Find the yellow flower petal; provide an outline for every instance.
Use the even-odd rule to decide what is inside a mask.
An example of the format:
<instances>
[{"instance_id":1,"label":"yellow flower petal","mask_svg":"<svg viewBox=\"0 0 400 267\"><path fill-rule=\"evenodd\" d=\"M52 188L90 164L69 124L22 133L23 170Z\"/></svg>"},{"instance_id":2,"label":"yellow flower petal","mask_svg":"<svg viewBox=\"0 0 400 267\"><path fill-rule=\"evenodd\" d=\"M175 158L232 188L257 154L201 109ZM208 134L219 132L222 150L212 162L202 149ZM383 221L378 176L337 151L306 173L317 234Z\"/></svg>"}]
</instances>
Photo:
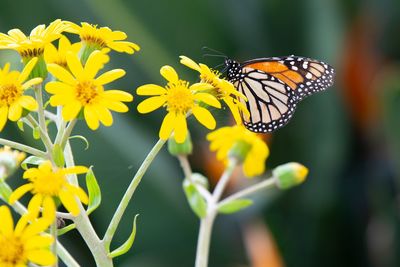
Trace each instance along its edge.
<instances>
[{"instance_id":1,"label":"yellow flower petal","mask_svg":"<svg viewBox=\"0 0 400 267\"><path fill-rule=\"evenodd\" d=\"M201 69L199 65L191 59L185 56L180 56L181 60L180 59L180 63L186 66L199 72L201 72Z\"/></svg>"},{"instance_id":2,"label":"yellow flower petal","mask_svg":"<svg viewBox=\"0 0 400 267\"><path fill-rule=\"evenodd\" d=\"M65 168L61 171L65 174L83 174L88 172L88 168L84 166L75 166L71 167Z\"/></svg>"},{"instance_id":3,"label":"yellow flower petal","mask_svg":"<svg viewBox=\"0 0 400 267\"><path fill-rule=\"evenodd\" d=\"M210 106L216 107L217 108L221 108L221 104L220 103L217 99L217 98L212 95L208 93L198 93L194 95L194 98L198 101L204 102L206 104Z\"/></svg>"},{"instance_id":4,"label":"yellow flower petal","mask_svg":"<svg viewBox=\"0 0 400 267\"><path fill-rule=\"evenodd\" d=\"M96 106L95 110L97 114L97 116L102 124L108 127L109 126L111 126L113 122L113 118L111 112L106 108L102 106Z\"/></svg>"},{"instance_id":5,"label":"yellow flower petal","mask_svg":"<svg viewBox=\"0 0 400 267\"><path fill-rule=\"evenodd\" d=\"M21 186L15 190L13 192L10 196L9 201L10 204L12 205L19 199L28 192L33 189L33 184L29 183Z\"/></svg>"},{"instance_id":6,"label":"yellow flower petal","mask_svg":"<svg viewBox=\"0 0 400 267\"><path fill-rule=\"evenodd\" d=\"M131 94L124 91L118 90L108 90L104 92L104 97L105 97L110 100L119 101L130 102L133 100L133 96Z\"/></svg>"},{"instance_id":7,"label":"yellow flower petal","mask_svg":"<svg viewBox=\"0 0 400 267\"><path fill-rule=\"evenodd\" d=\"M19 76L18 81L19 83L23 83L28 77L32 70L36 64L38 60L38 58L36 57L34 57L27 63Z\"/></svg>"},{"instance_id":8,"label":"yellow flower petal","mask_svg":"<svg viewBox=\"0 0 400 267\"><path fill-rule=\"evenodd\" d=\"M4 127L7 121L8 112L8 108L7 106L4 106L0 107L0 130L1 132Z\"/></svg>"},{"instance_id":9,"label":"yellow flower petal","mask_svg":"<svg viewBox=\"0 0 400 267\"><path fill-rule=\"evenodd\" d=\"M52 236L48 235L44 236L35 236L29 239L25 242L25 248L29 251L35 250L37 249L49 247L54 241L54 239Z\"/></svg>"},{"instance_id":10,"label":"yellow flower petal","mask_svg":"<svg viewBox=\"0 0 400 267\"><path fill-rule=\"evenodd\" d=\"M99 78L96 78L97 83L101 85L107 84L115 80L120 78L125 75L125 71L121 69L116 69L106 72L98 77Z\"/></svg>"},{"instance_id":11,"label":"yellow flower petal","mask_svg":"<svg viewBox=\"0 0 400 267\"><path fill-rule=\"evenodd\" d=\"M238 123L238 125L242 124L242 120L237 106L233 103L233 101L231 97L227 97L223 99L225 103L226 103L232 114L237 125Z\"/></svg>"},{"instance_id":12,"label":"yellow flower petal","mask_svg":"<svg viewBox=\"0 0 400 267\"><path fill-rule=\"evenodd\" d=\"M54 82L48 82L45 87L46 91L52 94L61 94L72 90L73 88L73 87L64 83L56 81L52 81Z\"/></svg>"},{"instance_id":13,"label":"yellow flower petal","mask_svg":"<svg viewBox=\"0 0 400 267\"><path fill-rule=\"evenodd\" d=\"M42 78L33 78L22 84L22 89L25 90L33 86L34 85L40 84L43 80Z\"/></svg>"},{"instance_id":14,"label":"yellow flower petal","mask_svg":"<svg viewBox=\"0 0 400 267\"><path fill-rule=\"evenodd\" d=\"M187 136L188 131L187 126L186 117L182 114L178 114L176 117L175 123L174 138L177 143L183 143L185 140Z\"/></svg>"},{"instance_id":15,"label":"yellow flower petal","mask_svg":"<svg viewBox=\"0 0 400 267\"><path fill-rule=\"evenodd\" d=\"M192 110L193 114L199 122L209 129L214 129L216 126L216 122L214 118L210 112L206 109L202 107L194 107Z\"/></svg>"},{"instance_id":16,"label":"yellow flower petal","mask_svg":"<svg viewBox=\"0 0 400 267\"><path fill-rule=\"evenodd\" d=\"M56 207L53 198L50 196L46 196L43 200L43 205L42 203L43 209L43 218L50 221L51 222L53 222L55 218Z\"/></svg>"},{"instance_id":17,"label":"yellow flower petal","mask_svg":"<svg viewBox=\"0 0 400 267\"><path fill-rule=\"evenodd\" d=\"M196 83L190 86L190 90L196 91L200 91L209 90L214 88L213 85L212 85L208 83Z\"/></svg>"},{"instance_id":18,"label":"yellow flower petal","mask_svg":"<svg viewBox=\"0 0 400 267\"><path fill-rule=\"evenodd\" d=\"M22 108L20 104L16 102L9 107L9 111L8 116L9 120L14 121L16 121L21 117L22 113Z\"/></svg>"},{"instance_id":19,"label":"yellow flower petal","mask_svg":"<svg viewBox=\"0 0 400 267\"><path fill-rule=\"evenodd\" d=\"M119 112L124 113L122 112L127 112L129 110L127 106L124 103L115 101L103 101L103 105L107 108L113 111Z\"/></svg>"},{"instance_id":20,"label":"yellow flower petal","mask_svg":"<svg viewBox=\"0 0 400 267\"><path fill-rule=\"evenodd\" d=\"M77 82L76 80L68 71L56 64L48 64L47 67L48 71L55 77L59 80L67 84L71 85L75 85Z\"/></svg>"},{"instance_id":21,"label":"yellow flower petal","mask_svg":"<svg viewBox=\"0 0 400 267\"><path fill-rule=\"evenodd\" d=\"M133 54L135 51L139 51L140 49L140 47L136 44L130 42L122 41L120 42L113 42L108 44L108 48L109 47L113 50L117 51L118 52L124 52L129 54Z\"/></svg>"},{"instance_id":22,"label":"yellow flower petal","mask_svg":"<svg viewBox=\"0 0 400 267\"><path fill-rule=\"evenodd\" d=\"M53 265L56 261L56 257L54 256L50 250L46 249L42 249L40 250L36 250L28 251L27 253L27 257L30 262L43 266L49 266Z\"/></svg>"},{"instance_id":23,"label":"yellow flower petal","mask_svg":"<svg viewBox=\"0 0 400 267\"><path fill-rule=\"evenodd\" d=\"M82 107L81 103L77 101L73 101L64 106L62 110L62 115L64 119L64 120L69 121L75 118L76 118Z\"/></svg>"},{"instance_id":24,"label":"yellow flower petal","mask_svg":"<svg viewBox=\"0 0 400 267\"><path fill-rule=\"evenodd\" d=\"M38 104L34 98L30 96L24 95L23 96L22 95L18 101L21 106L28 110L32 111L37 110L38 106Z\"/></svg>"},{"instance_id":25,"label":"yellow flower petal","mask_svg":"<svg viewBox=\"0 0 400 267\"><path fill-rule=\"evenodd\" d=\"M161 75L169 82L174 83L178 82L179 80L178 74L176 73L175 69L170 66L166 65L167 66L163 66L160 70Z\"/></svg>"},{"instance_id":26,"label":"yellow flower petal","mask_svg":"<svg viewBox=\"0 0 400 267\"><path fill-rule=\"evenodd\" d=\"M72 193L66 190L61 190L59 196L61 201L65 208L74 216L80 215L79 214L79 208L77 203Z\"/></svg>"},{"instance_id":27,"label":"yellow flower petal","mask_svg":"<svg viewBox=\"0 0 400 267\"><path fill-rule=\"evenodd\" d=\"M90 129L95 130L99 127L99 120L95 111L92 106L88 105L84 107L84 116L88 126Z\"/></svg>"},{"instance_id":28,"label":"yellow flower petal","mask_svg":"<svg viewBox=\"0 0 400 267\"><path fill-rule=\"evenodd\" d=\"M89 198L85 191L80 187L75 186L71 185L67 185L68 190L74 195L78 196L78 197L82 203L87 204L88 204L89 200Z\"/></svg>"},{"instance_id":29,"label":"yellow flower petal","mask_svg":"<svg viewBox=\"0 0 400 267\"><path fill-rule=\"evenodd\" d=\"M137 89L136 93L139 95L153 96L154 95L162 95L168 92L167 91L165 88L164 88L158 85L152 84L147 84L139 87Z\"/></svg>"},{"instance_id":30,"label":"yellow flower petal","mask_svg":"<svg viewBox=\"0 0 400 267\"><path fill-rule=\"evenodd\" d=\"M169 112L165 117L162 123L159 134L160 139L165 140L167 140L171 134L174 128L175 119L176 117L174 113Z\"/></svg>"},{"instance_id":31,"label":"yellow flower petal","mask_svg":"<svg viewBox=\"0 0 400 267\"><path fill-rule=\"evenodd\" d=\"M82 80L82 79L84 76L84 71L81 63L77 55L72 52L67 52L66 54L66 58L69 69L72 73L78 80Z\"/></svg>"},{"instance_id":32,"label":"yellow flower petal","mask_svg":"<svg viewBox=\"0 0 400 267\"><path fill-rule=\"evenodd\" d=\"M26 240L42 232L48 228L50 226L51 222L45 219L41 218L39 219L28 225L27 225L25 229L23 229L21 236L24 240Z\"/></svg>"},{"instance_id":33,"label":"yellow flower petal","mask_svg":"<svg viewBox=\"0 0 400 267\"><path fill-rule=\"evenodd\" d=\"M40 212L40 208L42 205L43 200L43 196L40 194L35 194L31 199L29 202L27 209L28 210L29 218L33 220L34 219L38 218L39 212Z\"/></svg>"},{"instance_id":34,"label":"yellow flower petal","mask_svg":"<svg viewBox=\"0 0 400 267\"><path fill-rule=\"evenodd\" d=\"M164 96L154 96L156 97L151 97L143 101L139 104L137 108L138 112L143 113L148 113L153 111L157 109L162 106L165 102L166 100Z\"/></svg>"},{"instance_id":35,"label":"yellow flower petal","mask_svg":"<svg viewBox=\"0 0 400 267\"><path fill-rule=\"evenodd\" d=\"M7 206L4 205L0 207L0 219L1 217L0 225L0 236L7 236L11 234L14 230L14 225L10 210L9 209Z\"/></svg>"},{"instance_id":36,"label":"yellow flower petal","mask_svg":"<svg viewBox=\"0 0 400 267\"><path fill-rule=\"evenodd\" d=\"M91 79L92 79L95 77L99 70L103 68L104 61L104 55L102 52L98 51L95 51L91 53L88 58L85 65L84 70L86 78Z\"/></svg>"}]
</instances>

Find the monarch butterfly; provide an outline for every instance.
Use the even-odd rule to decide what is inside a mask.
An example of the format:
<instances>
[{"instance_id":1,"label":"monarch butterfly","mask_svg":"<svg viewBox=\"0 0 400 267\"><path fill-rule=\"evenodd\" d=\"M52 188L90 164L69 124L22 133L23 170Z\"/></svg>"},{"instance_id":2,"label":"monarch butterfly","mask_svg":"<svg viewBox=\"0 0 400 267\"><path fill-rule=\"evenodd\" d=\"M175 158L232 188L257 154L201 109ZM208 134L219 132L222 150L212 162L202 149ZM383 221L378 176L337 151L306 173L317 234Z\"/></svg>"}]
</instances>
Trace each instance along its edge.
<instances>
[{"instance_id":1,"label":"monarch butterfly","mask_svg":"<svg viewBox=\"0 0 400 267\"><path fill-rule=\"evenodd\" d=\"M248 109L250 113L249 119L243 116L243 124L250 130L254 132L272 132L286 125L292 117L296 107L297 103L306 97L316 92L322 91L333 85L333 81L335 73L334 69L326 63L317 60L292 55L292 56L264 58L255 59L240 63L234 60L226 58L224 62L228 80L233 83L237 90L246 96L248 101L240 100Z\"/></svg>"}]
</instances>

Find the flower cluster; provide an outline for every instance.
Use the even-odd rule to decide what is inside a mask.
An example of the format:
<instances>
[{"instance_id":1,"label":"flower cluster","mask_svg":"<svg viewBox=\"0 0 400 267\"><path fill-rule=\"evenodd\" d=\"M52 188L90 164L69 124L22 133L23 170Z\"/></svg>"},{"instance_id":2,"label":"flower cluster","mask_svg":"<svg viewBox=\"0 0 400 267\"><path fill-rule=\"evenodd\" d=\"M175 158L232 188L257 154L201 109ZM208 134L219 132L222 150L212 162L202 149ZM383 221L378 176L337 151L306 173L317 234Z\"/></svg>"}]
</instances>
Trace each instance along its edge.
<instances>
[{"instance_id":1,"label":"flower cluster","mask_svg":"<svg viewBox=\"0 0 400 267\"><path fill-rule=\"evenodd\" d=\"M127 36L123 31L114 31L107 27L100 27L84 22L79 25L58 19L47 25L38 25L27 36L20 29L12 29L6 33L0 33L0 50L17 50L24 66L22 71L12 70L9 62L0 69L0 132L6 125L7 121L17 122L21 129L26 125L32 128L32 133L42 140L47 151L43 152L11 141L17 146L34 155L26 159L23 177L27 182L12 192L3 180L9 173L2 161L2 154L11 153L9 148L0 149L0 180L3 199L8 200L10 205L20 206L19 199L28 193L33 194L27 206L27 212L22 216L14 230L11 212L4 206L0 207L0 266L26 266L28 262L38 265L53 265L56 261L55 255L50 250L50 246L53 242L53 237L43 233L56 221L58 206L62 205L71 217L79 216L84 209L81 203L89 204L89 196L79 185L76 178L78 174L86 174L89 169L83 166L65 165L64 150L76 121L83 118L88 127L93 130L99 129L100 124L110 127L113 123L112 111L123 113L129 111L126 102L134 101L132 94L121 90L106 90L108 84L124 76L126 72L121 69L103 70L110 58L111 51L132 54L140 49L138 45L126 40ZM48 121L56 125L58 132L56 137L52 140L47 128ZM12 153L14 168L20 164L26 154ZM70 41L68 35L78 35L81 41L74 43ZM51 95L48 100L43 98L44 90ZM26 168L28 163L35 166ZM47 79L50 73L53 78Z\"/></svg>"}]
</instances>

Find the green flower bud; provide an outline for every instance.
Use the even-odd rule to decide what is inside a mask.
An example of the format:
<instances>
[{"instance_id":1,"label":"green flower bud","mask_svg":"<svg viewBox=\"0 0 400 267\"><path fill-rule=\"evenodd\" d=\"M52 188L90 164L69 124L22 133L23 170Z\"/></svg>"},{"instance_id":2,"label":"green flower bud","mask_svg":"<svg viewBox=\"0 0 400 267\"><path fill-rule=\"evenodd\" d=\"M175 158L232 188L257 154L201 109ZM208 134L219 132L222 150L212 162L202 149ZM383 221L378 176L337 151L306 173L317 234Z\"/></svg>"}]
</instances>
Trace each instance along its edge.
<instances>
[{"instance_id":1,"label":"green flower bud","mask_svg":"<svg viewBox=\"0 0 400 267\"><path fill-rule=\"evenodd\" d=\"M308 169L304 166L298 163L294 162L290 162L279 166L275 168L272 172L274 177L276 178L276 185L281 189L288 189L292 187L296 186L304 182L306 177L308 173Z\"/></svg>"},{"instance_id":2,"label":"green flower bud","mask_svg":"<svg viewBox=\"0 0 400 267\"><path fill-rule=\"evenodd\" d=\"M189 132L184 142L182 143L177 143L172 135L168 140L168 150L170 154L174 156L183 155L188 155L192 153L192 149L193 149L191 138Z\"/></svg>"},{"instance_id":3,"label":"green flower bud","mask_svg":"<svg viewBox=\"0 0 400 267\"><path fill-rule=\"evenodd\" d=\"M251 150L252 146L250 143L240 140L236 142L235 142L229 152L229 157L233 157L237 159L241 162L245 162L244 161L249 151Z\"/></svg>"},{"instance_id":4,"label":"green flower bud","mask_svg":"<svg viewBox=\"0 0 400 267\"><path fill-rule=\"evenodd\" d=\"M34 67L33 68L29 76L29 79L36 78L42 78L44 81L47 77L48 73L46 63L43 55L39 55L41 56L38 56L38 60ZM25 66L32 58L33 57L23 57L23 62Z\"/></svg>"},{"instance_id":5,"label":"green flower bud","mask_svg":"<svg viewBox=\"0 0 400 267\"><path fill-rule=\"evenodd\" d=\"M209 188L209 183L207 178L201 174L199 173L193 173L191 177L191 181L197 185L198 185L208 190Z\"/></svg>"}]
</instances>

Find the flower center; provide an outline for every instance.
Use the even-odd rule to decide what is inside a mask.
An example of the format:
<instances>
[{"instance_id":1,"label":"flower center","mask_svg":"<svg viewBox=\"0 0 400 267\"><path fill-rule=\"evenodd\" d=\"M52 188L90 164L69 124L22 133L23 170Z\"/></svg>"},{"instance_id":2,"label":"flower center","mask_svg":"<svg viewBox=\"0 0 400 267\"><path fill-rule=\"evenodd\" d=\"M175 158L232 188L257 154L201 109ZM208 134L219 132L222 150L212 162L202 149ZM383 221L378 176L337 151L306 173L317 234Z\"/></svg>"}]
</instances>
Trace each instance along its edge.
<instances>
[{"instance_id":1,"label":"flower center","mask_svg":"<svg viewBox=\"0 0 400 267\"><path fill-rule=\"evenodd\" d=\"M32 181L33 185L33 193L35 194L37 193L50 196L58 196L61 190L66 182L66 180L65 176L58 173L52 173L50 172L45 175L41 175L37 177L36 178L36 179Z\"/></svg>"},{"instance_id":2,"label":"flower center","mask_svg":"<svg viewBox=\"0 0 400 267\"><path fill-rule=\"evenodd\" d=\"M22 94L22 90L15 84L7 84L3 85L0 85L0 106L4 106L5 105L9 106L17 100Z\"/></svg>"},{"instance_id":3,"label":"flower center","mask_svg":"<svg viewBox=\"0 0 400 267\"><path fill-rule=\"evenodd\" d=\"M4 264L6 266L16 266L22 263L26 262L25 250L23 242L21 241L19 237L11 236L0 236L0 263Z\"/></svg>"},{"instance_id":4,"label":"flower center","mask_svg":"<svg viewBox=\"0 0 400 267\"><path fill-rule=\"evenodd\" d=\"M167 96L167 110L172 112L185 114L191 110L194 104L193 93L188 89L187 84L186 82L180 82L176 84L172 84L168 85L169 88Z\"/></svg>"},{"instance_id":5,"label":"flower center","mask_svg":"<svg viewBox=\"0 0 400 267\"><path fill-rule=\"evenodd\" d=\"M88 43L100 47L98 48L103 48L107 46L106 42L101 36L92 34L82 34L80 39Z\"/></svg>"},{"instance_id":6,"label":"flower center","mask_svg":"<svg viewBox=\"0 0 400 267\"><path fill-rule=\"evenodd\" d=\"M77 84L75 90L76 88L76 96L79 101L84 105L90 104L94 102L98 96L99 94L99 87L95 85L92 81L82 81Z\"/></svg>"}]
</instances>

